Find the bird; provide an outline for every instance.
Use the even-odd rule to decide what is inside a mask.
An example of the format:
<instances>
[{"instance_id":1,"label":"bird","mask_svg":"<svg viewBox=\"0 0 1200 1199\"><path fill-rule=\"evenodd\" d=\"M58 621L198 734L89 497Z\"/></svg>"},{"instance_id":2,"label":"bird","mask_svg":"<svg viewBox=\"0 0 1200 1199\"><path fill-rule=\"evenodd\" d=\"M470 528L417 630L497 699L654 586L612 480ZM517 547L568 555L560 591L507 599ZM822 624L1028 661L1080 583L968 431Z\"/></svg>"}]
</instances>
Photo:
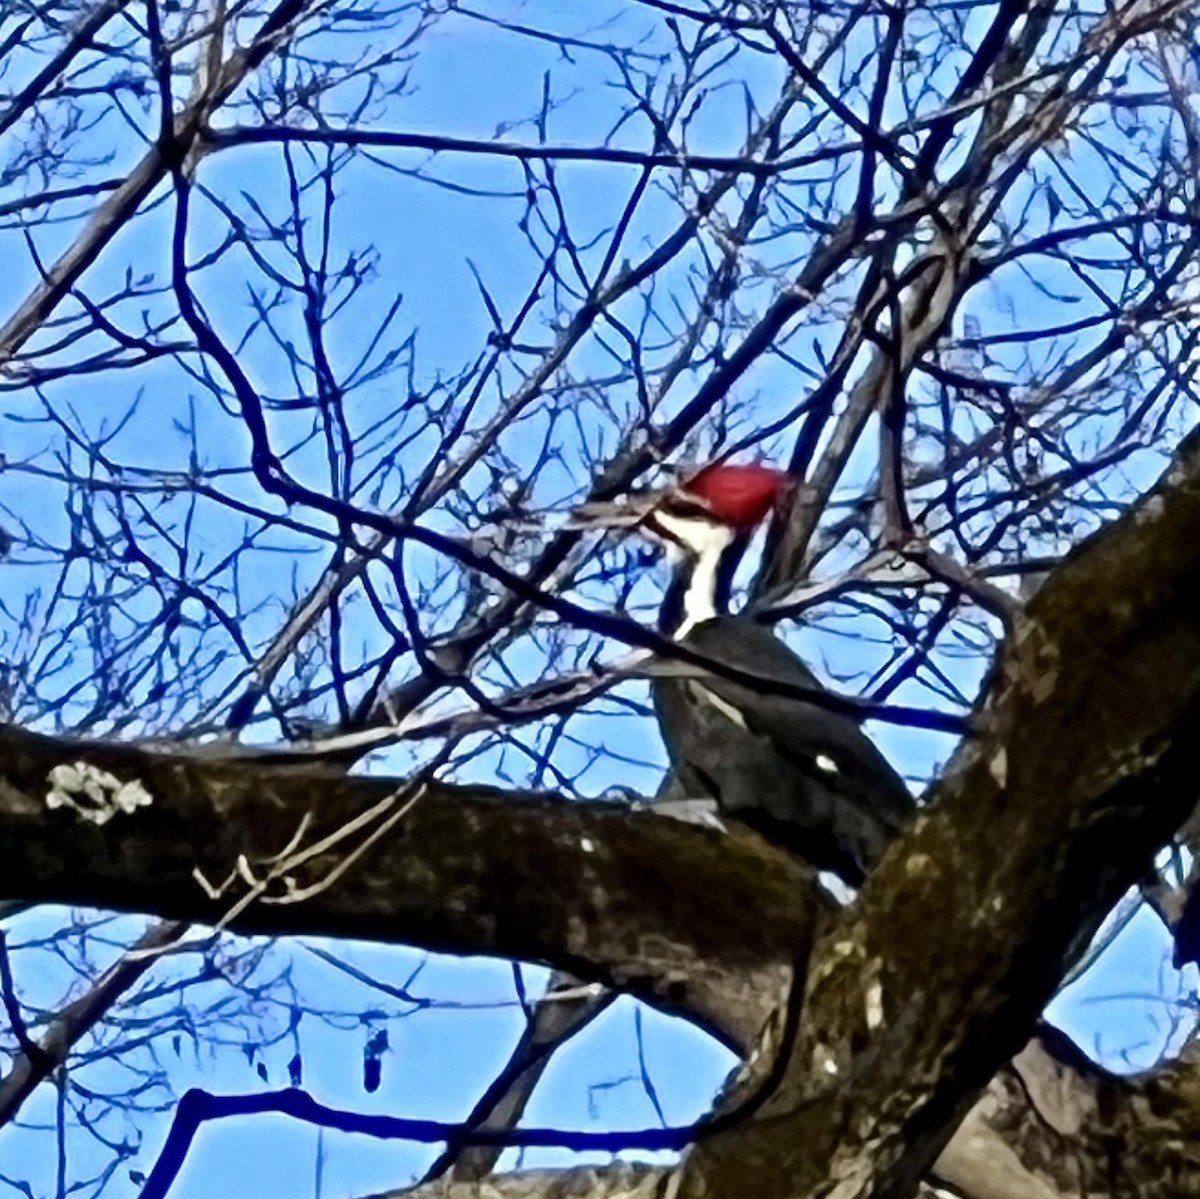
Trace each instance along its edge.
<instances>
[{"instance_id":1,"label":"bird","mask_svg":"<svg viewBox=\"0 0 1200 1199\"><path fill-rule=\"evenodd\" d=\"M652 701L676 784L675 795L714 802L721 819L739 821L819 869L831 872L853 887L861 886L875 862L916 809L907 785L853 716L821 700L828 690L797 654L770 629L745 612L730 616L726 611L735 570L747 539L796 486L791 474L767 465L717 462L699 469L666 489L609 504L590 504L577 511L582 524L637 533L665 552L673 570L659 613L659 632L713 663L755 677L753 682L707 672L703 676L651 675Z\"/></svg>"}]
</instances>

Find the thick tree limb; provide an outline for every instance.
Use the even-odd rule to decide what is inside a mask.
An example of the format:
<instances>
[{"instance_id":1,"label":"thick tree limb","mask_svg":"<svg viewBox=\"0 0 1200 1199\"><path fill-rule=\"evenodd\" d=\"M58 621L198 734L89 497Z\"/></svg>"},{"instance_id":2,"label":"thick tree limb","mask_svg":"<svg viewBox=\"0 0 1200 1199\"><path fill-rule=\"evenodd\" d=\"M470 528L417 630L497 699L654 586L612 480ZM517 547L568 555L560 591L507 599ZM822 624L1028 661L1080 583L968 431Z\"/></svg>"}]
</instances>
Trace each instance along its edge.
<instances>
[{"instance_id":1,"label":"thick tree limb","mask_svg":"<svg viewBox=\"0 0 1200 1199\"><path fill-rule=\"evenodd\" d=\"M970 1199L1091 1199L1128 1196L1140 1199L1174 1199L1200 1194L1200 1075L1193 1050L1168 1067L1124 1079L1098 1068L1055 1030L1043 1029L994 1079L958 1129L934 1166L935 1181ZM653 1183L665 1184L672 1169L619 1165L608 1170L524 1171L488 1179L485 1186L451 1177L368 1199L525 1199L555 1199L560 1195L588 1194L594 1199L656 1193Z\"/></svg>"},{"instance_id":2,"label":"thick tree limb","mask_svg":"<svg viewBox=\"0 0 1200 1199\"><path fill-rule=\"evenodd\" d=\"M972 1199L1085 1199L1089 1196L1136 1196L1140 1199L1172 1199L1200 1194L1200 1081L1194 1049L1169 1065L1126 1079L1101 1071L1062 1035L1048 1029L1028 1044L998 1075L964 1121L937 1163L936 1174Z\"/></svg>"},{"instance_id":3,"label":"thick tree limb","mask_svg":"<svg viewBox=\"0 0 1200 1199\"><path fill-rule=\"evenodd\" d=\"M1024 1043L1062 975L1124 890L1134 883L1195 805L1200 754L1200 437L1186 440L1175 465L1150 496L1075 552L1039 590L1004 648L982 711L980 738L964 746L938 790L934 807L885 855L858 903L824 936L815 951L803 1033L787 1087L771 1113L745 1128L696 1148L680 1193L733 1194L751 1169L760 1195L910 1195L984 1086ZM1194 1150L1158 1145L1156 1150L1185 1156Z\"/></svg>"},{"instance_id":4,"label":"thick tree limb","mask_svg":"<svg viewBox=\"0 0 1200 1199\"><path fill-rule=\"evenodd\" d=\"M747 1048L776 1005L792 965L811 937L818 905L805 868L750 833L726 835L617 805L565 803L550 796L432 783L390 833L336 881L298 904L277 893L251 903L230 925L243 931L345 935L408 943L443 952L489 954L549 963L628 990L698 1019L729 1044ZM192 873L198 869L212 885L230 878L241 855L257 875L303 831L302 845L331 835L396 791L399 781L345 776L332 769L263 765L253 756L221 759L164 755L113 744L55 739L0 725L0 853L7 862L4 890L23 899L126 909L211 924L221 921L249 889L239 876L220 898L210 898ZM98 827L69 811L46 807L50 771L77 761L88 762L124 783L139 781L153 801ZM306 863L296 880L302 887L318 883L343 863L354 842L340 843Z\"/></svg>"}]
</instances>

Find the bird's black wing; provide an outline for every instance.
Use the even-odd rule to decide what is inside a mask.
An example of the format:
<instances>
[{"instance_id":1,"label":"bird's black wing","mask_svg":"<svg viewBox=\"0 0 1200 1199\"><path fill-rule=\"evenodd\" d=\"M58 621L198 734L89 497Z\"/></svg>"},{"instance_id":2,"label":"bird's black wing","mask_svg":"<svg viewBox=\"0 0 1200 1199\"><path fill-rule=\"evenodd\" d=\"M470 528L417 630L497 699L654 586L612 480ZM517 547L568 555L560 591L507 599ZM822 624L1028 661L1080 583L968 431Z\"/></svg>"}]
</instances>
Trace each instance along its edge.
<instances>
[{"instance_id":1,"label":"bird's black wing","mask_svg":"<svg viewBox=\"0 0 1200 1199\"><path fill-rule=\"evenodd\" d=\"M717 676L663 681L655 686L655 699L669 751L681 774L702 782L724 808L753 823L772 826L770 835L783 839L794 830L800 851L820 865L835 869L850 881L857 881L915 809L906 784L852 717L823 705L771 691L772 680L820 692L825 689L797 655L767 629L741 618L722 618L699 625L684 639L689 648L765 680L761 688Z\"/></svg>"}]
</instances>

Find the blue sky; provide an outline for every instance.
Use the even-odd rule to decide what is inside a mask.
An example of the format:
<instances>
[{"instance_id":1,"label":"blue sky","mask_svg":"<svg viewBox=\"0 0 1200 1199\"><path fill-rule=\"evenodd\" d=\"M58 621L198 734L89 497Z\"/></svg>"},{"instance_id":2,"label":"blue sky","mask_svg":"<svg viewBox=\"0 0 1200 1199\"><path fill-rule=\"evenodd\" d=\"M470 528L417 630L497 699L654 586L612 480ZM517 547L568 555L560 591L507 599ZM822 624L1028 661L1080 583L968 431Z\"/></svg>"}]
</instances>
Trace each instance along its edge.
<instances>
[{"instance_id":1,"label":"blue sky","mask_svg":"<svg viewBox=\"0 0 1200 1199\"><path fill-rule=\"evenodd\" d=\"M169 1115L168 1084L237 1091L285 1084L288 1062L299 1047L306 1086L322 1101L359 1110L459 1119L502 1063L523 1022L508 964L431 958L411 949L347 943L325 947L394 986L423 965L411 988L448 1006L414 1012L335 971L297 943L279 942L256 964L250 983L283 975L308 1009L292 1037L286 987L195 1044L185 1035L177 1052L169 1037L129 1053L153 1084L146 1099L163 1110L104 1124L105 1136L144 1138L130 1168L147 1169ZM402 294L400 330L418 333L412 376L425 389L455 373L491 328L470 263L506 316L519 306L541 260L516 227L525 210L523 171L513 162L404 152L365 157L340 177L333 238L336 259L372 247L380 282L329 328L334 365L355 362L391 297ZM417 47L407 92L370 115L383 127L532 141L545 72L552 71L551 141L599 143L618 123L620 96L603 82L604 57L584 50L567 62L554 46L512 37L485 23L448 18ZM1084 1047L1115 1067L1148 1064L1162 1049L1178 984L1161 927L1143 912L1081 983L1055 1001L1050 1015ZM557 1059L528 1111L529 1122L568 1127L643 1127L657 1118L639 1080L636 1004L623 999ZM252 1193L264 1198L313 1194L318 1134L274 1117L204 1130L177 1188L177 1196ZM117 423L140 388L138 414L111 443L115 459L146 468L179 468L182 441L177 425L196 384L165 360L126 377L92 377L55 384L53 402L73 406L92 433ZM729 1054L683 1024L643 1008L642 1045L667 1120L681 1124L699 1115L733 1063ZM337 1199L401 1184L418 1172L430 1151L329 1134L323 1138L323 1199ZM198 179L247 218L282 220L287 210L277 147L226 150L203 164ZM572 722L571 735L649 764L642 769L604 758L580 780L590 795L616 784L650 789L662 754L646 721L592 714ZM613 223L636 180L636 171L614 166L566 165L558 174L577 240L585 242ZM797 636L807 656L853 689L881 660L869 620L841 615ZM37 1194L52 1194L53 1094L44 1087L15 1128L0 1133L0 1172L31 1177ZM163 202L110 248L88 279L96 294L119 283L127 267L165 281L171 206ZM61 912L44 909L9 923L22 994L31 1002L54 1006L73 976L45 947L19 947L60 923ZM197 291L222 335L235 341L254 319L246 257L233 252L199 279ZM553 19L582 37L644 29L648 54L666 43L662 25L647 12L614 2L556 8ZM800 373L773 359L751 372L735 389L747 421L764 421L791 406L806 387ZM586 409L579 441L541 481L543 504L559 504L582 485L584 449L611 450L620 427ZM0 501L36 521L42 535L61 541L67 529L58 486L11 473L0 480ZM694 151L734 152L740 143L743 96L718 73L712 102L691 143ZM247 634L262 640L277 625L286 579L275 551L252 556L245 592L264 608L247 616ZM871 732L912 779L925 779L950 750L948 740L881 726ZM978 292L971 303L995 328L1016 327L1046 303L1035 290L1004 282ZM244 466L248 443L237 422L200 403L204 459L211 466ZM242 364L263 391L282 395L291 385L282 355L260 331L246 343ZM16 233L0 230L0 311L7 312L35 278ZM627 257L637 258L676 214L672 202L654 192L626 238ZM45 425L3 422L0 448L13 460L44 448L51 436ZM362 1046L384 1024L390 1040L380 1090L370 1096L361 1088ZM240 535L242 525L226 513L208 510L199 542L214 559ZM193 259L218 245L226 225L198 199L190 251ZM394 375L367 389L356 417L366 425L404 394ZM99 1092L128 1083L128 1068L103 1058L79 1068L76 1077ZM112 1154L77 1127L69 1137L72 1166L102 1168ZM510 438L510 457L520 465L545 432L536 415ZM21 585L49 582L57 568L30 559L6 568ZM121 170L140 152L127 128L104 126ZM475 775L526 769L518 754L480 758ZM42 256L53 257L74 232L63 225L36 235ZM775 80L770 63L749 76L750 91L765 105ZM545 18L545 4L496 3L490 14ZM595 343L580 353L575 368L605 374L606 353ZM36 395L6 393L10 413L30 417L41 412ZM650 571L631 597L650 606L663 577ZM299 582L311 580L326 559L323 547L300 560ZM219 1001L226 984L210 982L188 992L196 1003ZM948 664L972 695L981 664ZM154 985L196 964L191 956L151 972ZM567 743L557 760L567 770L581 765L586 749ZM508 660L513 671L534 673L542 660L529 651ZM138 1189L122 1168L105 1193L125 1197ZM645 130L631 120L615 140L644 147ZM284 440L308 418L279 416L273 430ZM420 437L410 449L409 472L419 470L430 444ZM748 285L749 305L766 303L770 288ZM686 258L666 276L677 287L686 285ZM667 407L678 407L690 393L686 375ZM927 691L897 692L899 702L928 702ZM304 453L296 469L318 471L319 455ZM866 460L852 464L850 479L861 481L872 467ZM1130 489L1153 477L1148 464L1132 473ZM130 918L111 931L136 935L141 922ZM563 1154L530 1154L525 1162L563 1161ZM827 345L835 324L810 333ZM401 770L409 758L396 752L386 764ZM763 246L766 266L785 248ZM611 592L581 589L599 605ZM171 301L159 296L145 302L155 312ZM295 550L284 534L272 534L280 549ZM136 324L137 302L120 311Z\"/></svg>"}]
</instances>

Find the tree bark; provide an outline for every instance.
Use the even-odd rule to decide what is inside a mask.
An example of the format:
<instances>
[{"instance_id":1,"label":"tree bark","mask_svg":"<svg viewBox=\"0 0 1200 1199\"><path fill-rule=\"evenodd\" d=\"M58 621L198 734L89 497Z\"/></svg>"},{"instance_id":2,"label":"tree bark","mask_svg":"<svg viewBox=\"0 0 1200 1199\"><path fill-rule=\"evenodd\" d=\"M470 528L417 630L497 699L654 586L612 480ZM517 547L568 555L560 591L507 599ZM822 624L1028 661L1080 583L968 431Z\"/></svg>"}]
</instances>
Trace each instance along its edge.
<instances>
[{"instance_id":1,"label":"tree bark","mask_svg":"<svg viewBox=\"0 0 1200 1199\"><path fill-rule=\"evenodd\" d=\"M811 941L822 904L807 868L748 831L726 834L619 805L568 803L554 796L432 782L391 832L325 888L298 904L277 884L228 923L244 933L343 935L418 945L439 952L502 956L546 963L633 993L697 1020L734 1048L749 1046L777 1005L792 965ZM3 888L23 900L99 906L209 924L222 921L251 888L236 872L240 857L258 878L303 829L302 846L318 843L409 784L403 780L348 777L335 770L273 764L252 754L226 758L162 754L115 743L54 738L0 725L0 854L7 863ZM97 827L68 809L47 807L50 771L77 762L87 762L125 783L140 782L153 801ZM318 883L338 867L357 842L349 839L312 858L293 874L301 887ZM230 879L225 894L213 899L194 875L198 870L212 887Z\"/></svg>"},{"instance_id":2,"label":"tree bark","mask_svg":"<svg viewBox=\"0 0 1200 1199\"><path fill-rule=\"evenodd\" d=\"M1200 751L1200 438L1192 436L1153 493L1075 552L1034 596L1000 656L975 725L926 810L885 856L856 904L830 916L802 867L749 834L724 835L608 805L566 804L547 797L431 783L390 836L303 904L263 895L234 921L244 930L338 932L545 961L689 1013L732 1044L750 1047L785 993L790 964L808 961L804 1018L779 1091L753 1119L696 1144L672 1184L676 1195L744 1195L748 1176L761 1197L910 1195L929 1171L965 1176L974 1145L998 1136L1049 1195L1199 1194L1194 1069L1188 1059L1128 1083L1072 1062L1057 1084L1079 1162L1072 1182L1065 1152L1049 1136L1007 1136L1014 1109L1038 1111L1028 1077L1056 1077L1055 1053L1026 1046L1044 1004L1101 919L1194 808ZM48 738L10 728L0 732L0 844L10 865L7 886L18 897L134 908L184 920L219 920L239 892L210 899L190 876L196 866L212 881L228 876L241 853L260 875L268 858L330 834L397 789L396 781L350 778L240 759L212 762ZM147 788L153 803L98 827L45 805L49 771L80 759ZM306 864L303 884L327 875L347 852L343 842ZM656 1173L619 1168L607 1176L627 1194ZM564 1172L536 1193L579 1185ZM488 1181L493 1193L527 1183Z\"/></svg>"}]
</instances>

